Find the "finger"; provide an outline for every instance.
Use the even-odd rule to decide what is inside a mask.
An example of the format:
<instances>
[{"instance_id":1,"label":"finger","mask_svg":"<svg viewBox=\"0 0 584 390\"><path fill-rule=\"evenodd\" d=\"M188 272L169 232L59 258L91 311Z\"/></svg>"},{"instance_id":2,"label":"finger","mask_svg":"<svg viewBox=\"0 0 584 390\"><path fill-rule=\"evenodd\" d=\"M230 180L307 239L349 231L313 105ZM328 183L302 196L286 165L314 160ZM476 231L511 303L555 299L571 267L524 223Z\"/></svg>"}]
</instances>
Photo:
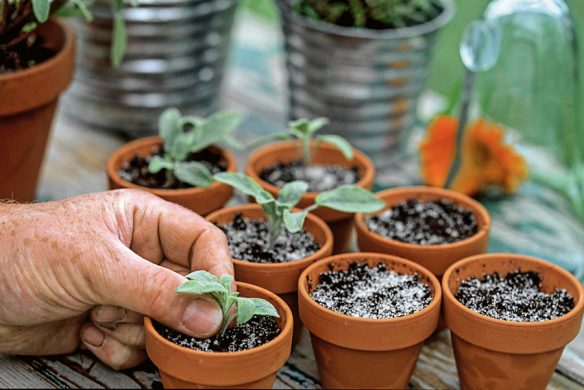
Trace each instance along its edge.
<instances>
[{"instance_id":1,"label":"finger","mask_svg":"<svg viewBox=\"0 0 584 390\"><path fill-rule=\"evenodd\" d=\"M83 344L99 359L104 363L114 369L118 370L135 367L146 360L146 352L142 349L136 349L123 344L114 338L100 330L92 324L88 324L81 329L81 339Z\"/></svg>"},{"instance_id":2,"label":"finger","mask_svg":"<svg viewBox=\"0 0 584 390\"><path fill-rule=\"evenodd\" d=\"M221 230L195 213L183 207L139 191L125 191L119 191L130 199L129 205L117 211L131 215L124 218L117 218L118 223L130 225L131 237L130 248L140 256L155 263L159 263L165 258L173 262L193 270L198 269L204 269L219 276L225 273L233 275L233 269L226 239ZM128 231L128 226L119 226L120 234Z\"/></svg>"},{"instance_id":3,"label":"finger","mask_svg":"<svg viewBox=\"0 0 584 390\"><path fill-rule=\"evenodd\" d=\"M143 320L143 315L133 312L121 307L108 305L101 305L93 308L90 312L90 319L95 323L105 327L112 328L122 323L133 324L142 324Z\"/></svg>"},{"instance_id":4,"label":"finger","mask_svg":"<svg viewBox=\"0 0 584 390\"><path fill-rule=\"evenodd\" d=\"M109 305L124 307L131 311L137 312L151 317L167 326L195 337L210 337L218 331L223 318L222 313L216 301L212 298L204 296L200 297L186 294L179 294L175 291L178 286L188 279L170 270L147 261L141 258L121 243L114 244L115 250L112 252L116 258L111 260L116 267L106 267L100 272L93 271L91 276L93 281L92 286L97 294L96 301Z\"/></svg>"},{"instance_id":5,"label":"finger","mask_svg":"<svg viewBox=\"0 0 584 390\"><path fill-rule=\"evenodd\" d=\"M145 349L144 338L144 328L143 324L118 324L114 329L105 327L97 323L93 323L93 325L107 335L113 338L122 344L137 349Z\"/></svg>"},{"instance_id":6,"label":"finger","mask_svg":"<svg viewBox=\"0 0 584 390\"><path fill-rule=\"evenodd\" d=\"M191 272L190 268L185 267L168 260L163 260L159 265L162 267L164 267L182 275L185 276Z\"/></svg>"}]
</instances>

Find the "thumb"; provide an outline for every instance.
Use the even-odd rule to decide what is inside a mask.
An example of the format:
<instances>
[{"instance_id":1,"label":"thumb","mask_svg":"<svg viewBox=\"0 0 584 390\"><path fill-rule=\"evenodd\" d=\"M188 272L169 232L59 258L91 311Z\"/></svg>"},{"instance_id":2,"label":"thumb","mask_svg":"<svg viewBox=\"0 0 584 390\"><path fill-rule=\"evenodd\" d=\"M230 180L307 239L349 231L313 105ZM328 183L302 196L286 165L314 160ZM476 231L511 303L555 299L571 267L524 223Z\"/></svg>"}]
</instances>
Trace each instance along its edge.
<instances>
[{"instance_id":1,"label":"thumb","mask_svg":"<svg viewBox=\"0 0 584 390\"><path fill-rule=\"evenodd\" d=\"M220 307L212 297L183 294L179 294L175 291L178 286L188 279L173 271L155 264L138 256L124 245L120 250L123 260L119 261L117 268L109 271L101 283L97 283L99 301L95 304L106 304L118 306L140 313L178 331L197 338L204 338L209 337L217 333L221 325L223 317Z\"/></svg>"}]
</instances>

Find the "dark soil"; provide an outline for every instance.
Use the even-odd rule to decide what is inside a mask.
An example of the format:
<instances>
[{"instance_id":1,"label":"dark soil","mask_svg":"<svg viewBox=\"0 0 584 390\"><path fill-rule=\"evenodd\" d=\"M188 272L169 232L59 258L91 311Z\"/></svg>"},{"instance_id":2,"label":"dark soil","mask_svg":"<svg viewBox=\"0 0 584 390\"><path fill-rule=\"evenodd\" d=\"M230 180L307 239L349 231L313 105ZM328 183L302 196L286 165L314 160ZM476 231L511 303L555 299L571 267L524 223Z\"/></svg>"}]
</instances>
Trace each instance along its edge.
<instances>
[{"instance_id":1,"label":"dark soil","mask_svg":"<svg viewBox=\"0 0 584 390\"><path fill-rule=\"evenodd\" d=\"M171 183L166 183L166 169L163 169L159 172L155 174L149 172L148 167L150 160L153 156L163 156L164 152L163 146L157 146L152 149L151 154L147 156L137 155L132 158L129 162L122 166L118 174L122 179L137 185L150 188L165 189L177 189L192 188L193 186L176 179ZM227 162L220 152L211 148L207 148L199 152L188 154L186 161L196 161L204 165L214 174L227 171Z\"/></svg>"},{"instance_id":2,"label":"dark soil","mask_svg":"<svg viewBox=\"0 0 584 390\"><path fill-rule=\"evenodd\" d=\"M304 230L297 233L291 233L283 228L279 238L272 249L268 248L269 235L267 223L262 220L251 220L243 218L241 214L237 214L232 222L224 225L218 225L226 235L231 253L234 258L251 262L262 263L279 263L288 262L305 258L314 254L320 249L320 245L316 242L314 237L308 232Z\"/></svg>"},{"instance_id":3,"label":"dark soil","mask_svg":"<svg viewBox=\"0 0 584 390\"><path fill-rule=\"evenodd\" d=\"M278 163L265 168L260 174L260 178L265 181L280 188L286 184L298 180L308 182L308 192L320 192L332 190L342 185L349 184L355 184L361 179L357 167L353 167L349 168L337 165L322 165L312 164L306 167L301 160L295 160L288 163Z\"/></svg>"},{"instance_id":4,"label":"dark soil","mask_svg":"<svg viewBox=\"0 0 584 390\"><path fill-rule=\"evenodd\" d=\"M472 211L447 200L442 200L424 202L416 199L411 199L390 208L379 215L367 218L366 225L372 231L384 237L406 243L422 245L436 245L452 243L466 239L477 233L478 229L477 221Z\"/></svg>"},{"instance_id":5,"label":"dark soil","mask_svg":"<svg viewBox=\"0 0 584 390\"><path fill-rule=\"evenodd\" d=\"M429 287L420 281L417 274L400 274L386 268L385 264L381 263L374 267L370 268L367 263L352 263L347 270L321 272L318 284L311 295L317 303L329 309L339 313L355 317L381 319L403 317L421 310L432 302L433 298Z\"/></svg>"},{"instance_id":6,"label":"dark soil","mask_svg":"<svg viewBox=\"0 0 584 390\"><path fill-rule=\"evenodd\" d=\"M44 46L44 41L42 37L32 33L31 35L16 45L9 48L0 48L0 74L8 73L26 69L33 67L51 58L56 55L57 51Z\"/></svg>"},{"instance_id":7,"label":"dark soil","mask_svg":"<svg viewBox=\"0 0 584 390\"><path fill-rule=\"evenodd\" d=\"M281 331L273 317L261 316L254 316L249 322L229 328L222 337L215 336L210 338L202 339L188 336L154 321L154 327L163 337L176 344L185 347L206 352L233 352L242 351L258 347L272 340L279 335Z\"/></svg>"},{"instance_id":8,"label":"dark soil","mask_svg":"<svg viewBox=\"0 0 584 390\"><path fill-rule=\"evenodd\" d=\"M456 294L456 298L470 309L476 312L493 318L517 322L533 322L550 320L564 315L574 308L574 299L566 289L556 289L552 294L541 291L541 277L539 273L531 271L523 272L518 270L503 277L498 273L486 274L480 279L472 277L462 282Z\"/></svg>"}]
</instances>

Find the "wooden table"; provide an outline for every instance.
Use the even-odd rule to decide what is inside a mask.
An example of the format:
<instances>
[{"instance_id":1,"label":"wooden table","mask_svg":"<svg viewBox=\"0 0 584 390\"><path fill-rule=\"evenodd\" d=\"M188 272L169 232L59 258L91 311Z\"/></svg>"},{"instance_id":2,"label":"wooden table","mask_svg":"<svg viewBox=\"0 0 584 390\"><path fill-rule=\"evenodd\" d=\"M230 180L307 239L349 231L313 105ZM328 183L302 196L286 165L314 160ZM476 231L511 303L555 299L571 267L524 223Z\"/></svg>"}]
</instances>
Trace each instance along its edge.
<instances>
[{"instance_id":1,"label":"wooden table","mask_svg":"<svg viewBox=\"0 0 584 390\"><path fill-rule=\"evenodd\" d=\"M259 51L266 57L272 71L268 78L255 63L246 68L244 63L247 57L242 58L235 54L226 77L223 106L243 112L244 120L240 128L240 138L250 138L254 133L266 131L284 122L285 116L284 82L281 57L269 57L268 52L276 49L268 43L273 40L262 41L262 37L279 35L275 28L245 14L238 18L234 44L237 52L242 46ZM109 154L126 141L121 137L85 128L59 115L56 122L40 186L40 199L60 199L80 194L106 190L105 164ZM116 372L103 365L88 352L80 352L68 356L48 357L0 358L0 387L25 388L162 388L156 368L148 363L136 369ZM428 340L424 346L411 381L411 386L417 388L443 388L458 389L459 385L448 331L443 331ZM278 374L275 388L319 388L318 375L308 335L306 331L285 367ZM584 389L584 330L566 349L550 384L549 389ZM406 168L399 172L415 174L416 168ZM431 96L422 107L435 106ZM259 77L253 70L259 71L264 77ZM241 163L246 156L240 155L239 159Z\"/></svg>"}]
</instances>

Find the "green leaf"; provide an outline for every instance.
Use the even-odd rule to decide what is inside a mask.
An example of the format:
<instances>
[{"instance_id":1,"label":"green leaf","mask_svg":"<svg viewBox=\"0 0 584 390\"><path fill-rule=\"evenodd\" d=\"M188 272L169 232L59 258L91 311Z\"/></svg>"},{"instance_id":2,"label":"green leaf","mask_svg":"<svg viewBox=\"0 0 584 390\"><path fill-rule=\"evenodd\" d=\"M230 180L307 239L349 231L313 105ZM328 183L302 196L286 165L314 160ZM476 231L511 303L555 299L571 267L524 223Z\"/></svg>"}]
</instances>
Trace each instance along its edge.
<instances>
[{"instance_id":1,"label":"green leaf","mask_svg":"<svg viewBox=\"0 0 584 390\"><path fill-rule=\"evenodd\" d=\"M189 280L189 281L182 283L176 290L177 293L184 293L196 295L212 294L215 293L225 294L229 293L224 286L217 282L208 282L196 280Z\"/></svg>"},{"instance_id":2,"label":"green leaf","mask_svg":"<svg viewBox=\"0 0 584 390\"><path fill-rule=\"evenodd\" d=\"M44 23L48 20L50 12L51 5L49 0L32 0L32 6L35 17L39 23Z\"/></svg>"},{"instance_id":3,"label":"green leaf","mask_svg":"<svg viewBox=\"0 0 584 390\"><path fill-rule=\"evenodd\" d=\"M354 155L353 152L353 148L351 144L347 140L340 136L336 135L321 135L316 137L317 141L319 141L330 144L334 146L341 151L341 152L346 159L352 160Z\"/></svg>"},{"instance_id":4,"label":"green leaf","mask_svg":"<svg viewBox=\"0 0 584 390\"><path fill-rule=\"evenodd\" d=\"M204 270L198 270L191 273L186 276L187 279L196 281L201 282L218 282L219 280L216 276Z\"/></svg>"},{"instance_id":5,"label":"green leaf","mask_svg":"<svg viewBox=\"0 0 584 390\"><path fill-rule=\"evenodd\" d=\"M290 210L284 210L283 219L284 225L289 232L294 233L301 231L303 228L306 216L307 216L308 212L304 210L299 212L290 212Z\"/></svg>"},{"instance_id":6,"label":"green leaf","mask_svg":"<svg viewBox=\"0 0 584 390\"><path fill-rule=\"evenodd\" d=\"M385 206L384 202L380 200L371 192L355 185L343 185L333 190L321 193L316 197L315 204L321 207L326 207L340 211L352 213L359 212L374 212L380 210Z\"/></svg>"},{"instance_id":7,"label":"green leaf","mask_svg":"<svg viewBox=\"0 0 584 390\"><path fill-rule=\"evenodd\" d=\"M81 0L74 0L70 3L65 3L58 9L53 13L53 16L65 18L72 18L83 17L87 22L91 22L93 20L93 16L90 11L87 5Z\"/></svg>"},{"instance_id":8,"label":"green leaf","mask_svg":"<svg viewBox=\"0 0 584 390\"><path fill-rule=\"evenodd\" d=\"M242 173L221 172L215 175L214 178L215 180L228 185L241 192L246 195L253 196L251 197L257 198L261 196L266 198L266 191L261 188L261 186L248 176Z\"/></svg>"},{"instance_id":9,"label":"green leaf","mask_svg":"<svg viewBox=\"0 0 584 390\"><path fill-rule=\"evenodd\" d=\"M319 117L309 121L307 125L308 127L308 133L311 135L315 133L315 132L319 130L327 124L329 123L329 122L328 118L324 117Z\"/></svg>"},{"instance_id":10,"label":"green leaf","mask_svg":"<svg viewBox=\"0 0 584 390\"><path fill-rule=\"evenodd\" d=\"M174 160L181 161L185 160L189 153L192 148L193 138L191 133L182 132L182 129L176 137L172 145L170 150L168 152Z\"/></svg>"},{"instance_id":11,"label":"green leaf","mask_svg":"<svg viewBox=\"0 0 584 390\"><path fill-rule=\"evenodd\" d=\"M174 165L172 162L168 161L163 158L159 156L153 156L150 160L148 167L148 171L151 173L155 174L159 172L163 169L174 169Z\"/></svg>"},{"instance_id":12,"label":"green leaf","mask_svg":"<svg viewBox=\"0 0 584 390\"><path fill-rule=\"evenodd\" d=\"M301 181L293 181L295 182L287 183L281 190L278 198L278 202L282 205L288 208L292 208L297 205L297 204L308 189L308 183Z\"/></svg>"},{"instance_id":13,"label":"green leaf","mask_svg":"<svg viewBox=\"0 0 584 390\"><path fill-rule=\"evenodd\" d=\"M212 115L198 125L193 131L193 135L194 139L190 152L194 152L202 150L212 145L221 141L236 128L239 122L240 118L239 114L231 112L219 112Z\"/></svg>"},{"instance_id":14,"label":"green leaf","mask_svg":"<svg viewBox=\"0 0 584 390\"><path fill-rule=\"evenodd\" d=\"M198 162L194 161L187 162L179 162L175 164L174 171L175 176L180 180L193 186L206 188L210 186L213 182L213 178L212 174L208 168L204 165Z\"/></svg>"},{"instance_id":15,"label":"green leaf","mask_svg":"<svg viewBox=\"0 0 584 390\"><path fill-rule=\"evenodd\" d=\"M113 0L112 6L113 20L113 25L111 53L111 63L113 67L118 67L121 63L125 55L127 43L127 36L123 14L123 0Z\"/></svg>"},{"instance_id":16,"label":"green leaf","mask_svg":"<svg viewBox=\"0 0 584 390\"><path fill-rule=\"evenodd\" d=\"M88 7L83 0L73 0L73 3L87 22L91 22L93 20L93 16L90 11Z\"/></svg>"},{"instance_id":17,"label":"green leaf","mask_svg":"<svg viewBox=\"0 0 584 390\"><path fill-rule=\"evenodd\" d=\"M259 298L247 298L254 302L255 306L255 315L264 316L269 316L278 318L280 317L275 307L269 302L263 299Z\"/></svg>"},{"instance_id":18,"label":"green leaf","mask_svg":"<svg viewBox=\"0 0 584 390\"><path fill-rule=\"evenodd\" d=\"M182 130L179 124L181 117L180 111L176 108L167 108L159 117L158 124L160 137L163 139L164 143L165 152L172 155L174 144L177 138L181 134Z\"/></svg>"},{"instance_id":19,"label":"green leaf","mask_svg":"<svg viewBox=\"0 0 584 390\"><path fill-rule=\"evenodd\" d=\"M223 138L221 142L225 144L228 148L236 150L242 150L246 147L243 144L231 136L228 135Z\"/></svg>"},{"instance_id":20,"label":"green leaf","mask_svg":"<svg viewBox=\"0 0 584 390\"><path fill-rule=\"evenodd\" d=\"M261 137L250 144L246 146L246 149L253 149L258 146L266 143L271 141L284 140L288 140L292 138L290 134L286 133L276 133L274 134L269 134Z\"/></svg>"},{"instance_id":21,"label":"green leaf","mask_svg":"<svg viewBox=\"0 0 584 390\"><path fill-rule=\"evenodd\" d=\"M289 122L289 127L291 132L298 138L303 140L308 138L309 136L309 123L308 119L304 118L301 118L294 121Z\"/></svg>"},{"instance_id":22,"label":"green leaf","mask_svg":"<svg viewBox=\"0 0 584 390\"><path fill-rule=\"evenodd\" d=\"M231 291L232 283L233 285L234 280L233 276L227 274L223 274L220 279L220 283L224 286L227 291Z\"/></svg>"},{"instance_id":23,"label":"green leaf","mask_svg":"<svg viewBox=\"0 0 584 390\"><path fill-rule=\"evenodd\" d=\"M254 301L250 298L245 298L240 297L236 298L237 304L237 324L243 324L248 322L254 316L256 307Z\"/></svg>"}]
</instances>

